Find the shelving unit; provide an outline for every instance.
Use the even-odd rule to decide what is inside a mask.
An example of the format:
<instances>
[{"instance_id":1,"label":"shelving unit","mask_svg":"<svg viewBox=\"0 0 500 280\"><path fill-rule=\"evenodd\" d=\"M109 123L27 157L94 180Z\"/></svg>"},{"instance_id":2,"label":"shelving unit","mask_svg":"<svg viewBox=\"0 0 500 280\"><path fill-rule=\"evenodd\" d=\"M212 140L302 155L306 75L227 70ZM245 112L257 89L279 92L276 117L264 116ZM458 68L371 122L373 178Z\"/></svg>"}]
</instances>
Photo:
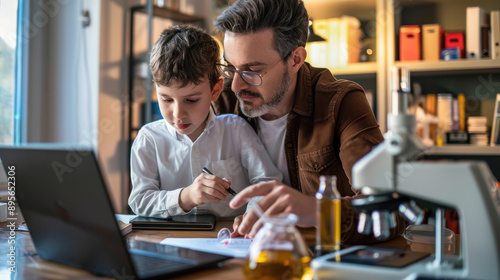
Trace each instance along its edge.
<instances>
[{"instance_id":1,"label":"shelving unit","mask_svg":"<svg viewBox=\"0 0 500 280\"><path fill-rule=\"evenodd\" d=\"M408 8L415 9L416 13L422 13L417 5L434 5L436 9L436 20L447 30L465 30L465 7L474 5L483 6L487 10L500 9L500 1L482 0L475 1L457 0L428 0L424 1L404 0L355 0L351 1L339 0L306 0L306 6L312 18L317 19L350 15L371 23L372 29L376 34L376 62L362 62L329 69L336 77L354 80L374 92L375 113L382 131L386 131L387 116L390 106L390 71L393 66L409 66L413 81L419 82L424 88L429 87L437 90L441 88L452 91L457 88L463 90L470 90L467 86L476 86L479 77L486 79L491 76L496 83L500 83L500 60L483 59L473 60L464 59L452 61L424 61L402 62L396 60L397 56L398 29L401 24L401 14L403 9ZM146 85L148 81L136 73L147 71L147 53L136 53L132 43L134 39L133 33L134 17L138 14L147 14L147 6L132 7L130 12L131 34L130 32L129 84L128 101L129 99L128 130L129 148L141 124L132 123L132 116L137 115L133 105L143 101L134 99L133 89L138 85ZM443 155L465 154L474 155L500 154L500 147L486 147L452 145L443 147L436 147L432 150L434 154ZM156 18L167 18L177 22L186 22L204 26L204 19L200 17L186 14L166 8L153 7L152 15ZM153 92L149 91L144 94L151 97ZM455 22L457 17L462 17L459 23Z\"/></svg>"},{"instance_id":2,"label":"shelving unit","mask_svg":"<svg viewBox=\"0 0 500 280\"><path fill-rule=\"evenodd\" d=\"M336 75L376 75L377 69L377 63L375 62L361 62L359 63L355 63L347 65L347 66L331 68L330 71Z\"/></svg>"},{"instance_id":3,"label":"shelving unit","mask_svg":"<svg viewBox=\"0 0 500 280\"><path fill-rule=\"evenodd\" d=\"M500 88L487 80L500 81L500 59L493 60L488 58L480 59L464 59L448 61L421 61L403 62L395 60L397 56L394 51L388 58L388 70L393 66L405 66L409 67L413 80L422 85L424 93L437 93L442 92L456 94L461 93L465 94L467 100L473 100L483 104L489 100L494 100L496 93L500 93ZM494 9L500 10L500 2L483 0L474 1L452 0L433 0L424 2L426 13L436 15L436 22L404 22L399 16L407 15L411 18L419 18L423 9L415 9L415 1L402 0L396 4L402 13L389 13L387 21L393 23L389 33L388 48L396 51L398 42L397 32L402 24L426 24L438 23L447 31L463 31L466 39L466 7L471 6L479 6L488 11ZM446 145L442 147L436 147L431 149L434 156L470 156L474 155L481 156L488 156L494 154L500 154L500 147L489 147L458 145ZM387 0L388 5L393 11L396 2ZM418 10L416 14L412 15L412 10ZM404 13L405 7L410 12ZM491 120L492 114L487 116Z\"/></svg>"},{"instance_id":4,"label":"shelving unit","mask_svg":"<svg viewBox=\"0 0 500 280\"><path fill-rule=\"evenodd\" d=\"M426 151L426 154L431 155L431 154L440 155L483 155L500 156L500 149L498 148L487 146L482 146L462 145L456 144L458 145L447 145L439 147L433 147Z\"/></svg>"},{"instance_id":5,"label":"shelving unit","mask_svg":"<svg viewBox=\"0 0 500 280\"><path fill-rule=\"evenodd\" d=\"M498 181L500 178L500 170L498 167L500 163L500 147L479 146L463 145L447 145L440 147L434 147L430 148L424 152L423 159L426 160L449 160L460 161L464 160L471 161L482 161L486 162L489 166L492 173Z\"/></svg>"},{"instance_id":6,"label":"shelving unit","mask_svg":"<svg viewBox=\"0 0 500 280\"><path fill-rule=\"evenodd\" d=\"M462 73L475 73L477 72L500 73L500 60L484 59L470 60L464 59L459 60L441 61L434 62L430 61L398 62L400 61L394 63L395 66L405 66L409 67L412 74L429 73L437 72L441 72L441 74L450 74L450 75Z\"/></svg>"},{"instance_id":7,"label":"shelving unit","mask_svg":"<svg viewBox=\"0 0 500 280\"><path fill-rule=\"evenodd\" d=\"M432 93L446 92L455 93L463 93L467 96L477 94L474 90L483 83L490 83L483 86L496 93L500 93L500 59L465 59L450 61L422 61L402 62L397 60L399 27L403 24L410 24L404 21L416 19L413 24L439 23L446 31L465 31L466 6L480 6L487 10L500 10L500 1L482 0L475 1L459 0L428 0L424 1L402 0L357 0L353 1L335 0L328 1L312 0L305 0L310 16L316 19L351 15L361 19L374 21L376 29L376 62L358 63L330 69L333 74L337 77L350 79L359 82L362 86L375 84L376 108L376 116L382 131L386 131L386 117L390 107L390 71L393 66L405 66L409 67L413 83L417 82ZM500 154L500 146L488 147L457 145L432 148L434 155L483 155ZM493 93L489 98L494 99ZM434 22L421 22L429 20Z\"/></svg>"}]
</instances>

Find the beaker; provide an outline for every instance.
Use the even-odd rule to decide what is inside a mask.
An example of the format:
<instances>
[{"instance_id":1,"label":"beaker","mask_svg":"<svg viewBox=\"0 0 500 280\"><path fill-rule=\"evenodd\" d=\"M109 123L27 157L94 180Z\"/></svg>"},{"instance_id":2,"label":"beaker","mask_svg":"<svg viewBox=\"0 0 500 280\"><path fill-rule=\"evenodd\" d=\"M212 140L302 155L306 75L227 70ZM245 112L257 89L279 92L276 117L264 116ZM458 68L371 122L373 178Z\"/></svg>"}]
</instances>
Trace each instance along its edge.
<instances>
[{"instance_id":1,"label":"beaker","mask_svg":"<svg viewBox=\"0 0 500 280\"><path fill-rule=\"evenodd\" d=\"M268 280L301 279L306 275L310 275L310 263L311 259L304 241L302 237L296 228L297 216L293 214L282 214L274 217L264 216L261 217L264 224L255 237L250 247L248 260L244 267L244 273L247 279L270 279Z\"/></svg>"}]
</instances>

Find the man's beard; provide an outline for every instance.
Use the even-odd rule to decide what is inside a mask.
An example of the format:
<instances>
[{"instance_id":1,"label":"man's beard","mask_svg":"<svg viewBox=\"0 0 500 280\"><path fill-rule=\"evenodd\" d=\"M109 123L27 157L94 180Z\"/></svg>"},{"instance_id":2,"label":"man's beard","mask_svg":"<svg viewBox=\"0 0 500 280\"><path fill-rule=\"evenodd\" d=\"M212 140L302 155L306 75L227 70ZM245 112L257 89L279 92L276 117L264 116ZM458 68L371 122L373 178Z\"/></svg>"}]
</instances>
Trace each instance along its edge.
<instances>
[{"instance_id":1,"label":"man's beard","mask_svg":"<svg viewBox=\"0 0 500 280\"><path fill-rule=\"evenodd\" d=\"M236 95L238 98L240 105L240 109L245 116L254 118L255 117L259 117L269 113L272 110L283 100L290 87L290 83L288 73L286 69L281 83L271 100L265 101L260 93L247 91L246 90L237 92ZM257 97L263 100L263 103L255 107L247 107L244 105L251 105L251 104L239 98L239 93L243 93L243 94Z\"/></svg>"}]
</instances>

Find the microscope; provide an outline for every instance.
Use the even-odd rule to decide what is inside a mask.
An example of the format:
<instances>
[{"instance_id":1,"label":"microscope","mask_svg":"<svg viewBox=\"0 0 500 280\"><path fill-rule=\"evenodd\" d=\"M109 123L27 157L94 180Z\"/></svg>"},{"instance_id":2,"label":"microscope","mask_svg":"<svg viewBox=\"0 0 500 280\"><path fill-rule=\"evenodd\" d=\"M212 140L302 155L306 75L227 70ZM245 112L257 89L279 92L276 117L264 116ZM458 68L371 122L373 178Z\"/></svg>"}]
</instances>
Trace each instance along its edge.
<instances>
[{"instance_id":1,"label":"microscope","mask_svg":"<svg viewBox=\"0 0 500 280\"><path fill-rule=\"evenodd\" d=\"M395 225L395 215L400 214L411 224L420 224L424 217L422 209L431 209L435 214L435 252L431 254L404 250L395 250L366 246L354 246L314 259L311 264L315 279L402 279L406 280L427 279L500 279L500 190L497 186L497 181L486 163L481 161L416 161L426 148L416 134L416 125L415 116L408 113L408 94L410 94L410 74L408 68L393 68L392 73L392 113L388 113L388 131L384 136L384 141L354 165L352 172L353 188L360 189L364 197L353 199L352 204L355 209L360 212L358 232L365 234L373 234L378 240L385 240L389 235L389 229ZM458 212L460 229L460 252L459 256L443 254L445 224L444 213L445 209L454 209Z\"/></svg>"}]
</instances>

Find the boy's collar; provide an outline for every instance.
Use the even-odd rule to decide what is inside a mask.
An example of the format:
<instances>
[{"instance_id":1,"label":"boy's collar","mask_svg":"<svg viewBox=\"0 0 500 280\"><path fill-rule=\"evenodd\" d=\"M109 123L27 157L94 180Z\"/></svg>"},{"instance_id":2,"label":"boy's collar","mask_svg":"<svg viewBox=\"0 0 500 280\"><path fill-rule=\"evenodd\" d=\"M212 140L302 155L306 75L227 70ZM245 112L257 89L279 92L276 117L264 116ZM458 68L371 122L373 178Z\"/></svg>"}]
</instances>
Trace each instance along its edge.
<instances>
[{"instance_id":1,"label":"boy's collar","mask_svg":"<svg viewBox=\"0 0 500 280\"><path fill-rule=\"evenodd\" d=\"M213 108L210 108L210 111L208 117L206 121L206 126L204 130L205 131L211 128L214 124L215 116L215 111L214 113Z\"/></svg>"}]
</instances>

